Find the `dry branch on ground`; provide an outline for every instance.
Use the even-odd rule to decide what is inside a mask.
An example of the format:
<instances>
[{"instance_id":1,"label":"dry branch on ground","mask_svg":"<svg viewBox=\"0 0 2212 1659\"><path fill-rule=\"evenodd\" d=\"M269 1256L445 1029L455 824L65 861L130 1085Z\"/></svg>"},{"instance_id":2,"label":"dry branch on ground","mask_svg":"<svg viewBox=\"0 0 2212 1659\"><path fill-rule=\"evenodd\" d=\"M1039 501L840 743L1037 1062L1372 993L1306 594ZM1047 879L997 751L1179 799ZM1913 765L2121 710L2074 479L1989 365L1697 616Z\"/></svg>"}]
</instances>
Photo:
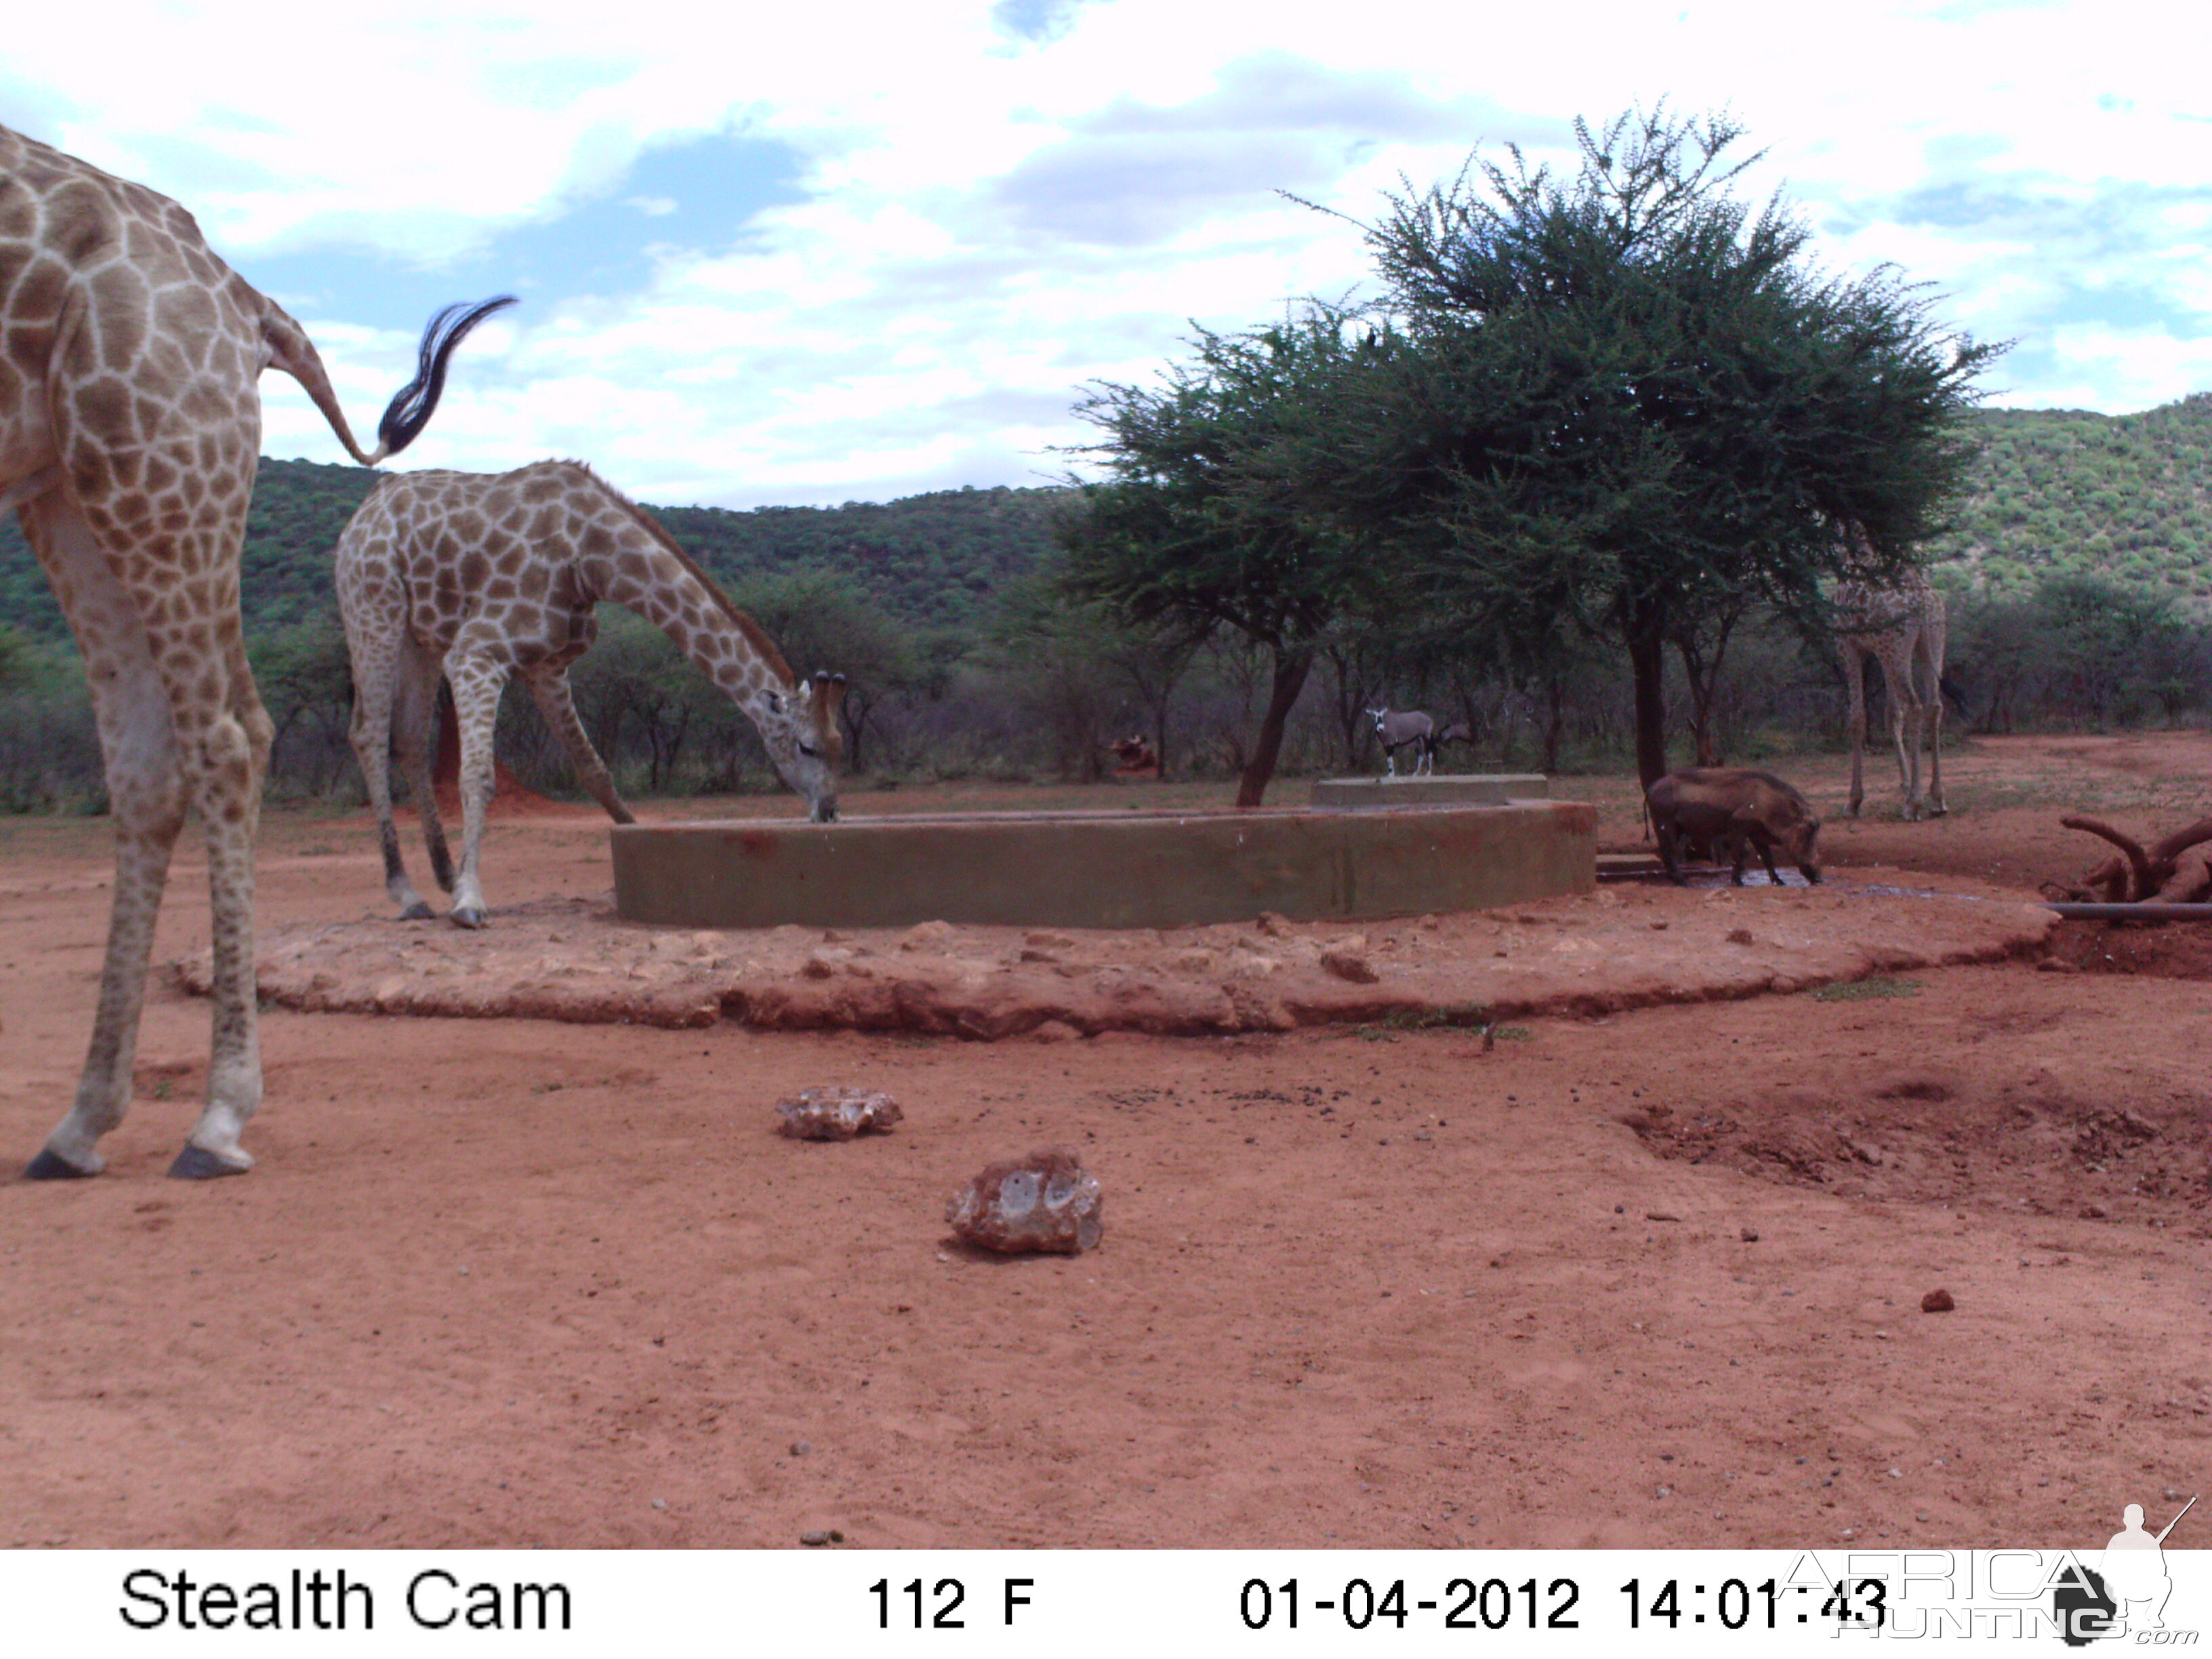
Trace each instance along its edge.
<instances>
[{"instance_id":1,"label":"dry branch on ground","mask_svg":"<svg viewBox=\"0 0 2212 1659\"><path fill-rule=\"evenodd\" d=\"M2062 825L2096 836L2119 849L2085 871L2071 883L2045 882L2043 890L2051 897L2080 902L2198 902L2212 897L2212 817L2205 818L2162 838L2147 848L2130 836L2100 820L2081 816L2062 817Z\"/></svg>"}]
</instances>

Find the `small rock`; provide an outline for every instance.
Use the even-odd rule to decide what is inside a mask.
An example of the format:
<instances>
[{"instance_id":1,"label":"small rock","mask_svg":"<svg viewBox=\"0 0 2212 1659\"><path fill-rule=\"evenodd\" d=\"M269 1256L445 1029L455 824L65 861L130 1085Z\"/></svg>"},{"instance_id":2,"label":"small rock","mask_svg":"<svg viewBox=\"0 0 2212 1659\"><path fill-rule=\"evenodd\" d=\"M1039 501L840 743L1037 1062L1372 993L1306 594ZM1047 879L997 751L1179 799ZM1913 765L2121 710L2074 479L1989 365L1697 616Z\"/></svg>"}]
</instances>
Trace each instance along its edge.
<instances>
[{"instance_id":1,"label":"small rock","mask_svg":"<svg viewBox=\"0 0 2212 1659\"><path fill-rule=\"evenodd\" d=\"M1729 931L1725 937L1729 943L1748 946L1753 943L1753 936L1748 928L1738 927Z\"/></svg>"},{"instance_id":2,"label":"small rock","mask_svg":"<svg viewBox=\"0 0 2212 1659\"><path fill-rule=\"evenodd\" d=\"M841 964L850 960L853 955L851 951L839 947L822 947L811 951L800 968L802 975L812 979L825 979L832 976Z\"/></svg>"},{"instance_id":3,"label":"small rock","mask_svg":"<svg viewBox=\"0 0 2212 1659\"><path fill-rule=\"evenodd\" d=\"M1669 921L1663 920L1653 920L1648 925L1652 931L1666 931L1669 927Z\"/></svg>"},{"instance_id":4,"label":"small rock","mask_svg":"<svg viewBox=\"0 0 2212 1659\"><path fill-rule=\"evenodd\" d=\"M2037 970L2048 973L2071 974L2080 972L2075 963L2054 957L2043 959L2036 964Z\"/></svg>"},{"instance_id":5,"label":"small rock","mask_svg":"<svg viewBox=\"0 0 2212 1659\"><path fill-rule=\"evenodd\" d=\"M1322 968L1334 976L1353 983L1375 983L1380 976L1362 952L1339 946L1324 951L1319 959Z\"/></svg>"},{"instance_id":6,"label":"small rock","mask_svg":"<svg viewBox=\"0 0 2212 1659\"><path fill-rule=\"evenodd\" d=\"M885 1133L903 1116L901 1109L888 1094L835 1085L804 1090L794 1098L777 1102L778 1132L790 1138L819 1140L848 1140L865 1132Z\"/></svg>"},{"instance_id":7,"label":"small rock","mask_svg":"<svg viewBox=\"0 0 2212 1659\"><path fill-rule=\"evenodd\" d=\"M1647 1220L1656 1222L1671 1222L1679 1223L1682 1218L1675 1212L1662 1211L1647 1212L1646 1217Z\"/></svg>"},{"instance_id":8,"label":"small rock","mask_svg":"<svg viewBox=\"0 0 2212 1659\"><path fill-rule=\"evenodd\" d=\"M789 1448L790 1455L795 1457L807 1455L811 1450L811 1443L804 1440L793 1442Z\"/></svg>"},{"instance_id":9,"label":"small rock","mask_svg":"<svg viewBox=\"0 0 2212 1659\"><path fill-rule=\"evenodd\" d=\"M956 1234L968 1243L1002 1253L1044 1252L1073 1255L1097 1246L1102 1235L1102 1194L1097 1179L1082 1168L1079 1154L1072 1148L1058 1147L1033 1152L1025 1158L996 1162L984 1170L948 1203L945 1218Z\"/></svg>"},{"instance_id":10,"label":"small rock","mask_svg":"<svg viewBox=\"0 0 2212 1659\"><path fill-rule=\"evenodd\" d=\"M1059 950L1071 948L1076 944L1073 937L1064 933L1045 931L1032 931L1024 935L1024 944L1039 949Z\"/></svg>"},{"instance_id":11,"label":"small rock","mask_svg":"<svg viewBox=\"0 0 2212 1659\"><path fill-rule=\"evenodd\" d=\"M1079 1028L1058 1019L1048 1019L1039 1024L1030 1034L1033 1041L1048 1043L1063 1043L1080 1040L1083 1034Z\"/></svg>"},{"instance_id":12,"label":"small rock","mask_svg":"<svg viewBox=\"0 0 2212 1659\"><path fill-rule=\"evenodd\" d=\"M942 921L931 921L918 924L908 929L900 938L899 947L902 951L911 951L941 949L956 936L957 931L951 924Z\"/></svg>"},{"instance_id":13,"label":"small rock","mask_svg":"<svg viewBox=\"0 0 2212 1659\"><path fill-rule=\"evenodd\" d=\"M1269 911L1261 913L1255 922L1260 931L1272 937L1280 938L1291 936L1295 930L1292 925L1279 914Z\"/></svg>"},{"instance_id":14,"label":"small rock","mask_svg":"<svg viewBox=\"0 0 2212 1659\"><path fill-rule=\"evenodd\" d=\"M803 1546L814 1547L827 1545L832 1541L833 1534L829 1529L806 1531L801 1534L799 1540Z\"/></svg>"},{"instance_id":15,"label":"small rock","mask_svg":"<svg viewBox=\"0 0 2212 1659\"><path fill-rule=\"evenodd\" d=\"M1921 1300L1921 1310L1926 1313L1940 1313L1953 1310L1956 1304L1950 1292L1946 1288L1937 1288L1925 1294Z\"/></svg>"}]
</instances>

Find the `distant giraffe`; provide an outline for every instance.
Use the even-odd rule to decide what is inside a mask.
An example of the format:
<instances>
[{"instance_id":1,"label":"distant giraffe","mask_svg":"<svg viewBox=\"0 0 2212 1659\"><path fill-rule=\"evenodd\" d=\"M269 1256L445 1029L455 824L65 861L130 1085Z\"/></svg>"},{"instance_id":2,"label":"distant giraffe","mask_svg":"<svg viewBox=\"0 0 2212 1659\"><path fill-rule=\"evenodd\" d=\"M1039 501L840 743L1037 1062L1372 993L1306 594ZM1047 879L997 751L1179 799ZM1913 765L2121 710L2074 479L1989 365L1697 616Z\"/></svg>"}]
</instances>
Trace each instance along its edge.
<instances>
[{"instance_id":1,"label":"distant giraffe","mask_svg":"<svg viewBox=\"0 0 2212 1659\"><path fill-rule=\"evenodd\" d=\"M25 1173L32 1180L94 1176L104 1167L96 1143L121 1121L131 1099L133 1060L154 930L173 844L190 806L204 823L212 908L212 1036L207 1103L170 1174L195 1179L243 1173L252 1163L240 1138L262 1098L252 915L259 792L274 733L246 664L240 611L240 562L260 442L259 374L273 366L297 379L354 459L371 465L407 446L436 407L448 354L469 328L508 299L441 313L423 337L420 374L386 409L374 453L356 444L314 347L297 323L209 251L191 216L173 200L0 128L0 512L14 509L65 614L85 663L102 748L118 860L108 939L89 1050L73 1104Z\"/></svg>"},{"instance_id":2,"label":"distant giraffe","mask_svg":"<svg viewBox=\"0 0 2212 1659\"><path fill-rule=\"evenodd\" d=\"M1832 602L1849 699L1848 723L1851 745L1851 786L1847 816L1857 817L1863 799L1862 761L1866 726L1863 681L1868 657L1881 664L1887 697L1889 726L1899 763L1905 820L1947 812L1939 770L1943 707L1942 687L1947 633L1947 611L1943 598L1920 570L1908 566L1894 577L1854 575L1838 585ZM1873 550L1862 528L1850 530L1851 568L1870 572ZM1929 755L1929 782L1924 801L1920 782L1920 749L1924 736Z\"/></svg>"},{"instance_id":3,"label":"distant giraffe","mask_svg":"<svg viewBox=\"0 0 2212 1659\"><path fill-rule=\"evenodd\" d=\"M494 788L493 739L500 698L509 676L520 674L586 788L618 823L634 821L574 710L567 671L596 639L595 605L620 603L658 625L754 722L778 771L822 822L835 818L843 676L821 672L802 684L762 629L721 592L649 514L575 461L544 461L499 476L434 471L391 476L371 492L343 533L336 555L336 583L356 684L351 738L380 825L388 893L407 920L434 914L408 879L393 820L388 771L394 747L411 786L437 882L453 894L452 921L480 927L486 915L479 870L485 812ZM455 871L431 787L429 735L441 673L452 687L459 733L463 852Z\"/></svg>"}]
</instances>

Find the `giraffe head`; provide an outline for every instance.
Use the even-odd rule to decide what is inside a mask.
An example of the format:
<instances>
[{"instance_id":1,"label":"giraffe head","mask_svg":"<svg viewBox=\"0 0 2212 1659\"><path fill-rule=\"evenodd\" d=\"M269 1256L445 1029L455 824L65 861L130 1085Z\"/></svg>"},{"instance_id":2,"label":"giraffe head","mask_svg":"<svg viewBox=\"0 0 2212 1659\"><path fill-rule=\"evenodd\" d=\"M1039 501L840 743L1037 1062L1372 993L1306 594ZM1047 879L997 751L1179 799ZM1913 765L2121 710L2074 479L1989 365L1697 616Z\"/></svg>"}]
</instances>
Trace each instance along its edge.
<instances>
[{"instance_id":1,"label":"giraffe head","mask_svg":"<svg viewBox=\"0 0 2212 1659\"><path fill-rule=\"evenodd\" d=\"M843 753L843 740L837 714L848 684L844 675L817 672L808 680L787 687L772 688L761 694L762 717L757 721L773 763L787 785L808 801L812 821L832 822L837 817L836 781Z\"/></svg>"}]
</instances>

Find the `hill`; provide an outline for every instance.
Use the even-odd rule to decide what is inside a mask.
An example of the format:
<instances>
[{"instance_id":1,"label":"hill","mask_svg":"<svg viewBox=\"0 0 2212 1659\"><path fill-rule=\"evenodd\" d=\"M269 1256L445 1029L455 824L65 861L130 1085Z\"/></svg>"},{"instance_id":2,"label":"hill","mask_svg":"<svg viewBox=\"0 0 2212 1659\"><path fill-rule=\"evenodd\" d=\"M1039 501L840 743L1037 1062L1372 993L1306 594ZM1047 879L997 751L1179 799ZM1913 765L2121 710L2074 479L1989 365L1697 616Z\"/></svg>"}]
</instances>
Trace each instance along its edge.
<instances>
[{"instance_id":1,"label":"hill","mask_svg":"<svg viewBox=\"0 0 2212 1659\"><path fill-rule=\"evenodd\" d=\"M2172 404L2120 417L2079 410L1981 410L1975 416L1978 448L1953 532L1929 545L1936 561L1966 574L1971 585L2005 597L2024 596L2045 574L2100 574L2162 591L2199 611L2212 610L2212 393L2199 392Z\"/></svg>"},{"instance_id":2,"label":"hill","mask_svg":"<svg viewBox=\"0 0 2212 1659\"><path fill-rule=\"evenodd\" d=\"M2025 596L2045 574L2105 574L2177 598L2197 612L2212 611L2212 393L2197 393L2176 404L2122 417L2078 410L1980 410L1972 418L1978 449L1952 532L1930 544L1933 556L1974 586L2000 596ZM966 633L980 625L995 593L1050 552L1050 521L1065 490L1001 488L933 492L886 503L748 510L657 506L653 510L684 546L721 580L818 567L859 582L901 623ZM242 580L248 632L258 635L335 614L330 557L339 534L376 476L362 467L264 459L249 521ZM0 619L39 639L65 639L64 622L12 518L0 523Z\"/></svg>"},{"instance_id":3,"label":"hill","mask_svg":"<svg viewBox=\"0 0 2212 1659\"><path fill-rule=\"evenodd\" d=\"M850 503L836 507L771 507L749 511L654 506L652 509L682 544L720 580L732 583L750 575L821 567L858 582L901 623L963 630L979 625L994 594L1008 580L1028 573L1050 549L1049 518L1066 492L1059 489L1000 488L933 492L883 504ZM359 466L263 459L249 518L241 579L247 631L257 635L336 614L331 557L341 532L378 476ZM12 515L0 521L0 617L35 639L65 640L67 625Z\"/></svg>"}]
</instances>

